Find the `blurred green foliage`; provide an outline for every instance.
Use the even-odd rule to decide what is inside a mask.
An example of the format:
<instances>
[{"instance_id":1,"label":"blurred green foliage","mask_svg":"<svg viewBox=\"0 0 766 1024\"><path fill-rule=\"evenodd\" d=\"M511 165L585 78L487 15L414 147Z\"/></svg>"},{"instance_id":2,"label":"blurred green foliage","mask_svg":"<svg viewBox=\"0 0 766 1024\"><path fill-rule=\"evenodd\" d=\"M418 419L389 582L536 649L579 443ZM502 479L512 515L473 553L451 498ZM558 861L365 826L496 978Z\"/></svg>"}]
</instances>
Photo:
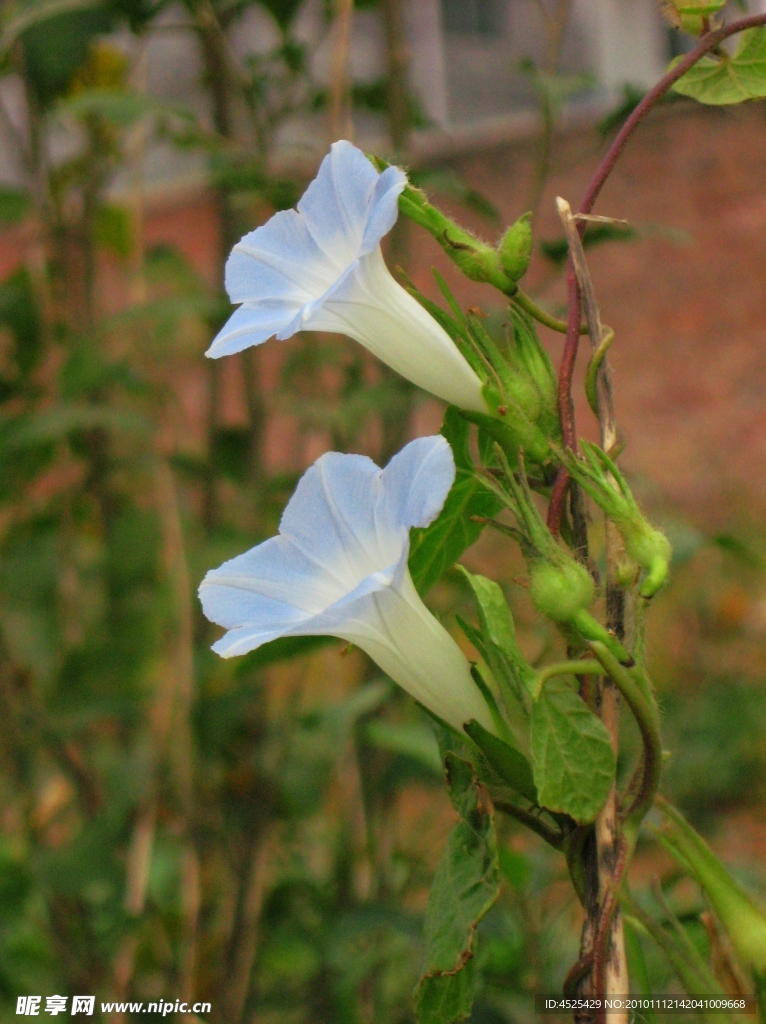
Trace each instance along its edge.
<instances>
[{"instance_id":1,"label":"blurred green foliage","mask_svg":"<svg viewBox=\"0 0 766 1024\"><path fill-rule=\"evenodd\" d=\"M215 1021L410 1024L422 959L426 895L453 817L443 791L441 762L431 726L355 651L341 659L340 644L321 638L282 639L231 664L209 653L212 634L194 602L194 587L210 566L271 534L301 468L271 473L263 453L269 419L291 409L300 443L320 431L339 450L360 448L377 436L383 460L409 428L413 391L384 373L372 379L367 358L337 339L300 338L286 350L275 393L265 394L257 352L237 364L248 398L248 423L232 428L210 416L201 446L178 439L175 381L202 372L211 408L217 395L215 370L201 371L203 348L228 312L228 304L168 245L142 250L140 212L113 199L109 185L130 162L130 132L140 123L149 134L207 154L211 187L217 190L224 246L271 212L293 206L304 183L271 173L268 159L278 130L290 115L322 105L306 49L295 33L296 0L262 0L280 31L274 51L250 57L238 85L249 123L244 142L221 111L212 130L186 110L164 107L132 86L129 59L101 37L120 27L145 36L163 5L140 0L62 6L37 0L11 6L3 13L1 75L21 75L30 111L27 188L0 188L0 228L27 222L35 228L35 243L0 285L0 1017L13 1018L19 994L92 993L100 1000L182 998L211 1001ZM765 664L721 670L677 655L658 637L670 760L667 789L699 823L712 825L724 809L746 809L763 799ZM505 821L497 853L503 890L477 927L473 1024L500 1024L529 1018L529 993L555 990L577 953L578 908L562 896L563 859ZM738 557L761 537L718 539L691 557L663 601L668 624L678 618L714 651L750 634L747 615L726 616L722 597L742 578L751 590L763 587L763 561ZM188 3L184 5L206 61L203 82L215 101L233 82L221 74L219 40L250 1ZM422 173L417 182L498 223L498 210L448 169ZM636 930L631 940L632 975L657 991L672 982L665 962ZM101 267L110 255L137 295L116 310L102 299ZM484 515L497 508L476 485L468 435L455 440L468 497ZM49 164L38 141L62 125L80 140L77 151ZM666 886L684 928L707 951L697 912L669 878ZM413 538L424 590L438 582L427 531ZM466 603L460 582L446 580L435 597L445 614ZM356 91L358 105L384 113L385 80ZM567 250L555 241L545 255L560 266ZM596 228L592 242L628 233ZM454 539L461 551L479 533Z\"/></svg>"}]
</instances>

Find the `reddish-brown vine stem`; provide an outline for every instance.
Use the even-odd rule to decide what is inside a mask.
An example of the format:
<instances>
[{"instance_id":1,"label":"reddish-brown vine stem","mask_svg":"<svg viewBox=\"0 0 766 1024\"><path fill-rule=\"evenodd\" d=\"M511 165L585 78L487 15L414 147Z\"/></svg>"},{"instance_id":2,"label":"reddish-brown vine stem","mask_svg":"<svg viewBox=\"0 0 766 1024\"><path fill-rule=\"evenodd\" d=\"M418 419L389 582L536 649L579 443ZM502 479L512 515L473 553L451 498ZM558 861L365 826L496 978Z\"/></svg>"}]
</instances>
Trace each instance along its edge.
<instances>
[{"instance_id":1,"label":"reddish-brown vine stem","mask_svg":"<svg viewBox=\"0 0 766 1024\"><path fill-rule=\"evenodd\" d=\"M668 72L647 94L627 119L615 138L592 178L578 212L584 214L590 213L603 187L634 131L665 93L697 62L727 38L750 28L766 25L766 13L745 17L706 34L693 49ZM581 308L580 295L575 273L570 259L567 270L568 306L568 326L559 374L558 391L558 403L564 444L571 449L576 449L576 430L571 390L580 334ZM568 477L565 470L561 469L552 494L548 512L548 525L554 533L558 534L566 496ZM578 228L582 234L585 226L581 221Z\"/></svg>"}]
</instances>

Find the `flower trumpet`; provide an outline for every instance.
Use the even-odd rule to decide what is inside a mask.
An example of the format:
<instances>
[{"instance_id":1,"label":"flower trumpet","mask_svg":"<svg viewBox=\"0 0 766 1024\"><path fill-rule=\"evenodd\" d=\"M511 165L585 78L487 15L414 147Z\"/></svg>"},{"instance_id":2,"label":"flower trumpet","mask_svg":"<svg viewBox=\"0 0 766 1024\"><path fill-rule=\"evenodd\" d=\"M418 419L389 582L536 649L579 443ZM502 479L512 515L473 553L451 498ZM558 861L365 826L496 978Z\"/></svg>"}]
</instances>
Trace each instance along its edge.
<instances>
[{"instance_id":1,"label":"flower trumpet","mask_svg":"<svg viewBox=\"0 0 766 1024\"><path fill-rule=\"evenodd\" d=\"M398 218L398 198L408 181L403 171L391 166L380 174L362 152L347 141L335 142L295 210L281 211L236 244L227 262L225 280L231 301L241 304L211 344L207 355L213 358L235 353L275 336L282 341L302 330L337 332L353 338L397 372L430 393L463 409L487 412L480 379L440 325L394 280L383 259L380 243Z\"/></svg>"},{"instance_id":2,"label":"flower trumpet","mask_svg":"<svg viewBox=\"0 0 766 1024\"><path fill-rule=\"evenodd\" d=\"M473 719L497 735L491 713L471 674L470 665L454 640L423 603L414 586L407 566L410 527L427 527L439 513L456 474L452 450L442 436L411 441L382 471L367 457L327 452L305 473L283 514L278 535L207 573L198 591L206 617L229 630L212 648L224 658L247 653L280 636L327 635L342 638L359 646L396 682L426 708L458 730Z\"/></svg>"}]
</instances>

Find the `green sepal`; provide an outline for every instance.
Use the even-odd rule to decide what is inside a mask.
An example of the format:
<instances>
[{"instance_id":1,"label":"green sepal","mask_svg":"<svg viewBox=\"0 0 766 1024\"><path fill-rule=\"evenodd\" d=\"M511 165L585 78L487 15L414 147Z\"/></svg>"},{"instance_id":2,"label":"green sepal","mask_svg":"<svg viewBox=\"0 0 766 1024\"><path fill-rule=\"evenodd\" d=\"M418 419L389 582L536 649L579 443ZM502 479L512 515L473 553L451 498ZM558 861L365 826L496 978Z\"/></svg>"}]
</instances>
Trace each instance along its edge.
<instances>
[{"instance_id":1,"label":"green sepal","mask_svg":"<svg viewBox=\"0 0 766 1024\"><path fill-rule=\"evenodd\" d=\"M488 373L485 369L484 377L488 382L492 381L497 389L500 403L511 404L519 409L530 422L536 423L542 410L542 396L537 382L524 363L515 359L515 337L506 355L502 353L493 339L483 326L482 319L477 313L469 313L466 318L467 329L476 348L482 352L490 368Z\"/></svg>"},{"instance_id":2,"label":"green sepal","mask_svg":"<svg viewBox=\"0 0 766 1024\"><path fill-rule=\"evenodd\" d=\"M520 451L524 451L528 464L532 466L544 466L550 462L552 454L548 440L536 424L530 421L519 407L508 401L505 407L505 412L497 417L467 410L461 410L464 418L480 427L483 431L502 447L508 458L515 461ZM490 407L496 412L503 404L503 400L497 390L489 385L484 385L483 394Z\"/></svg>"},{"instance_id":3,"label":"green sepal","mask_svg":"<svg viewBox=\"0 0 766 1024\"><path fill-rule=\"evenodd\" d=\"M549 355L541 343L533 319L526 313L513 304L510 309L513 329L513 337L509 357L519 373L524 372L534 384L539 396L539 407L536 419L537 425L548 439L553 440L560 438L561 432L557 392L558 385L557 378Z\"/></svg>"},{"instance_id":4,"label":"green sepal","mask_svg":"<svg viewBox=\"0 0 766 1024\"><path fill-rule=\"evenodd\" d=\"M592 603L595 595L595 588L593 580L588 571L583 565L567 555L562 549L558 549L560 556L535 559L530 559L530 595L535 606L541 613L558 623L574 623L575 618Z\"/></svg>"},{"instance_id":5,"label":"green sepal","mask_svg":"<svg viewBox=\"0 0 766 1024\"><path fill-rule=\"evenodd\" d=\"M490 733L476 720L471 720L464 727L466 733L480 749L493 769L507 785L534 804L538 804L538 796L530 763L523 753L508 743Z\"/></svg>"},{"instance_id":6,"label":"green sepal","mask_svg":"<svg viewBox=\"0 0 766 1024\"><path fill-rule=\"evenodd\" d=\"M471 668L471 675L483 697L491 716L496 729L503 737L510 738L510 731L500 711L494 694L491 688L485 679L478 665L472 663Z\"/></svg>"},{"instance_id":7,"label":"green sepal","mask_svg":"<svg viewBox=\"0 0 766 1024\"><path fill-rule=\"evenodd\" d=\"M481 632L465 621L460 615L456 615L456 621L469 640L476 648L492 675L501 694L506 714L501 731L504 735L508 732L516 746L523 750L529 747L529 717L531 706L523 692L516 693L515 684L505 660L488 640L486 644Z\"/></svg>"}]
</instances>

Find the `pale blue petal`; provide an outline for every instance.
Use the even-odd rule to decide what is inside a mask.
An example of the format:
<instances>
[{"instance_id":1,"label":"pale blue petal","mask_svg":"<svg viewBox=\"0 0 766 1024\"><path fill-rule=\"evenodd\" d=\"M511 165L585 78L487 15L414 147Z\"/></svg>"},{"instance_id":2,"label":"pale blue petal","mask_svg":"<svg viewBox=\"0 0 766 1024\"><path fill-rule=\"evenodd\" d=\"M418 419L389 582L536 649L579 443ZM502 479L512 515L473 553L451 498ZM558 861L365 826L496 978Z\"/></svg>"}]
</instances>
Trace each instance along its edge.
<instances>
[{"instance_id":1,"label":"pale blue petal","mask_svg":"<svg viewBox=\"0 0 766 1024\"><path fill-rule=\"evenodd\" d=\"M410 526L428 524L438 513L455 474L450 447L442 437L418 439L405 447L383 472L366 456L326 453L304 474L284 513L278 535L208 573L199 590L205 616L230 630L213 648L225 657L244 653L278 637L290 635L330 635L368 640L376 646L391 645L374 594L392 587L398 590L406 581Z\"/></svg>"},{"instance_id":2,"label":"pale blue petal","mask_svg":"<svg viewBox=\"0 0 766 1024\"><path fill-rule=\"evenodd\" d=\"M298 303L282 299L268 299L253 304L247 303L235 311L215 338L207 352L208 357L215 358L236 353L250 346L261 344L274 336L289 331L288 337L295 333L292 324L301 317L302 306Z\"/></svg>"},{"instance_id":3,"label":"pale blue petal","mask_svg":"<svg viewBox=\"0 0 766 1024\"><path fill-rule=\"evenodd\" d=\"M245 621L253 621L262 616L264 621L288 625L300 618L310 617L343 595L347 588L334 583L323 573L317 573L315 563L304 555L285 538L278 535L207 573L200 587L200 596L206 616L218 624L231 628Z\"/></svg>"},{"instance_id":4,"label":"pale blue petal","mask_svg":"<svg viewBox=\"0 0 766 1024\"><path fill-rule=\"evenodd\" d=\"M401 574L401 567L397 564L385 570L376 572L363 579L350 593L345 593L334 603L313 615L302 614L289 619L285 616L281 621L265 618L261 609L253 608L254 614L246 616L242 607L233 627L213 645L212 650L224 657L236 656L247 653L274 639L286 636L308 636L313 635L345 637L345 624L361 613L364 618L364 608L369 607L370 595L388 588ZM231 590L225 597L218 595L210 603L230 601L235 605L239 592L235 588L213 587L208 588L214 591ZM219 624L225 624L211 617L203 606L206 616ZM406 571L406 553L403 553L404 566ZM200 596L204 593L201 587Z\"/></svg>"},{"instance_id":5,"label":"pale blue petal","mask_svg":"<svg viewBox=\"0 0 766 1024\"><path fill-rule=\"evenodd\" d=\"M358 257L365 232L370 207L380 175L361 151L344 139L333 144L330 152L322 161L317 176L298 203L298 211L314 241L339 269Z\"/></svg>"},{"instance_id":6,"label":"pale blue petal","mask_svg":"<svg viewBox=\"0 0 766 1024\"><path fill-rule=\"evenodd\" d=\"M232 302L246 304L232 316L208 350L210 357L224 356L263 342L274 336L284 340L296 333L354 269L357 259L375 248L381 237L390 230L396 220L398 195L407 181L402 171L390 167L380 176L366 157L348 142L336 143L295 210L280 211L264 225L249 233L235 246L227 262L225 276L226 288Z\"/></svg>"},{"instance_id":7,"label":"pale blue petal","mask_svg":"<svg viewBox=\"0 0 766 1024\"><path fill-rule=\"evenodd\" d=\"M385 235L393 228L398 216L398 198L407 183L406 175L400 168L392 166L382 172L375 185L363 238L359 251L359 256L363 256L373 251Z\"/></svg>"},{"instance_id":8,"label":"pale blue petal","mask_svg":"<svg viewBox=\"0 0 766 1024\"><path fill-rule=\"evenodd\" d=\"M392 458L382 474L383 499L378 512L378 521L382 527L393 530L398 526L406 528L428 526L440 513L447 495L455 479L455 464L451 447L442 435L415 439Z\"/></svg>"},{"instance_id":9,"label":"pale blue petal","mask_svg":"<svg viewBox=\"0 0 766 1024\"><path fill-rule=\"evenodd\" d=\"M264 298L289 300L304 303L324 292L337 277L337 268L329 264L325 255L313 239L303 218L294 209L277 213L264 225L247 234L235 246L226 264L225 277L226 289L233 303Z\"/></svg>"},{"instance_id":10,"label":"pale blue petal","mask_svg":"<svg viewBox=\"0 0 766 1024\"><path fill-rule=\"evenodd\" d=\"M324 455L305 473L285 510L279 531L327 573L339 579L345 579L350 590L360 578L394 561L401 550L402 534L395 536L383 535L376 529L375 508L380 491L381 470L368 457L330 452Z\"/></svg>"}]
</instances>

